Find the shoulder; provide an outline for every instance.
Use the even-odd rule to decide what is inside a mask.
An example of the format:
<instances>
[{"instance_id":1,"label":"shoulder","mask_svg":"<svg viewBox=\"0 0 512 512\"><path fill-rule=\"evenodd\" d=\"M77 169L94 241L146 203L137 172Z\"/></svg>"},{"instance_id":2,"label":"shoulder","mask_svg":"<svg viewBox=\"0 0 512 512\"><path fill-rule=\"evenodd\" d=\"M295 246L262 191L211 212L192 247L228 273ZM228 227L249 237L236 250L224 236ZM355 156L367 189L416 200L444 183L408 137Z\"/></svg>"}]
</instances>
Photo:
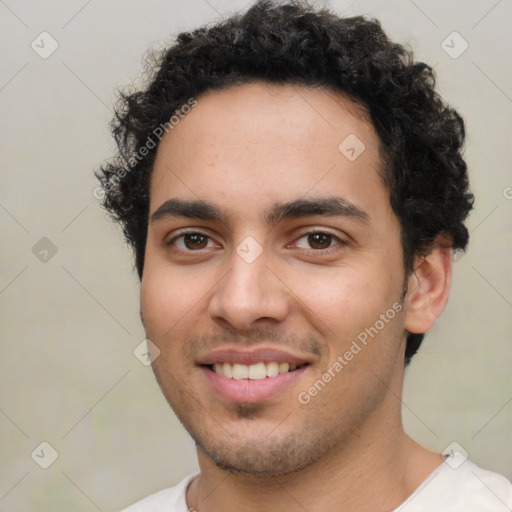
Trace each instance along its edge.
<instances>
[{"instance_id":1,"label":"shoulder","mask_svg":"<svg viewBox=\"0 0 512 512\"><path fill-rule=\"evenodd\" d=\"M200 472L196 472L186 477L179 483L176 486L159 491L122 510L121 512L187 512L186 497L186 491L190 483Z\"/></svg>"},{"instance_id":2,"label":"shoulder","mask_svg":"<svg viewBox=\"0 0 512 512\"><path fill-rule=\"evenodd\" d=\"M465 458L462 454L456 452L446 458L445 462L428 477L422 484L395 512L431 512L441 510L448 512L509 512L512 507L512 484L503 476L497 473L483 469Z\"/></svg>"}]
</instances>

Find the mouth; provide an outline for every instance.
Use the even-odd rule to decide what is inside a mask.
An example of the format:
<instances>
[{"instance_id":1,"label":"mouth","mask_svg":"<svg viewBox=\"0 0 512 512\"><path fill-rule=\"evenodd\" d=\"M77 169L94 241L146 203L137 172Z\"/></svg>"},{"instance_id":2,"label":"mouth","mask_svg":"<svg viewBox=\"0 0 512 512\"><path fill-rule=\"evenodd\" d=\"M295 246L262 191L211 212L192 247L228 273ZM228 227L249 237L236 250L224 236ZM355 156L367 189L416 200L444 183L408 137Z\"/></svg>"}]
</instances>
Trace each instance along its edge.
<instances>
[{"instance_id":1,"label":"mouth","mask_svg":"<svg viewBox=\"0 0 512 512\"><path fill-rule=\"evenodd\" d=\"M304 363L299 365L286 362L269 361L271 362L260 362L250 365L238 363L220 362L204 366L216 374L230 379L239 380L258 380L269 379L292 372L309 365L309 363Z\"/></svg>"},{"instance_id":2,"label":"mouth","mask_svg":"<svg viewBox=\"0 0 512 512\"><path fill-rule=\"evenodd\" d=\"M311 362L305 359L283 351L272 348L260 348L253 350L242 350L235 348L214 351L198 361L198 365L206 380L207 385L224 401L240 403L253 403L273 399L285 398L284 392L298 382L303 373L311 366Z\"/></svg>"}]
</instances>

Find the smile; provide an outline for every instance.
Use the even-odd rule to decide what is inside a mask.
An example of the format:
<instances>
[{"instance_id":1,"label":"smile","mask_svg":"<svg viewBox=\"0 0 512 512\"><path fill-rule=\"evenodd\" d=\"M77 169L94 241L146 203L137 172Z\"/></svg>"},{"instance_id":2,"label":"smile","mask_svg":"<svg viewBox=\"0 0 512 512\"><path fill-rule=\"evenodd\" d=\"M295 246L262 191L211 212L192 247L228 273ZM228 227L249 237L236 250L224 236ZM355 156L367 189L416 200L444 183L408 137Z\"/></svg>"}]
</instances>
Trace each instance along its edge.
<instances>
[{"instance_id":1,"label":"smile","mask_svg":"<svg viewBox=\"0 0 512 512\"><path fill-rule=\"evenodd\" d=\"M203 376L205 385L224 401L240 403L252 403L270 400L287 400L294 387L298 387L303 374L312 366L313 360L309 357L305 357L292 350L285 350L270 346L261 345L256 347L225 346L199 356L196 362Z\"/></svg>"},{"instance_id":2,"label":"smile","mask_svg":"<svg viewBox=\"0 0 512 512\"><path fill-rule=\"evenodd\" d=\"M268 363L260 362L250 365L235 363L217 363L210 365L204 365L199 367L209 388L222 400L232 403L254 403L277 399L288 401L290 395L288 390L297 387L303 373L311 366L307 363L298 366L285 363L268 362ZM266 372L270 373L269 377Z\"/></svg>"},{"instance_id":3,"label":"smile","mask_svg":"<svg viewBox=\"0 0 512 512\"><path fill-rule=\"evenodd\" d=\"M272 361L270 362L260 362L249 365L236 363L232 364L227 362L210 365L210 369L217 374L231 379L240 380L244 379L253 380L260 380L269 378L273 378L279 375L294 371L298 368L304 366L282 362Z\"/></svg>"}]
</instances>

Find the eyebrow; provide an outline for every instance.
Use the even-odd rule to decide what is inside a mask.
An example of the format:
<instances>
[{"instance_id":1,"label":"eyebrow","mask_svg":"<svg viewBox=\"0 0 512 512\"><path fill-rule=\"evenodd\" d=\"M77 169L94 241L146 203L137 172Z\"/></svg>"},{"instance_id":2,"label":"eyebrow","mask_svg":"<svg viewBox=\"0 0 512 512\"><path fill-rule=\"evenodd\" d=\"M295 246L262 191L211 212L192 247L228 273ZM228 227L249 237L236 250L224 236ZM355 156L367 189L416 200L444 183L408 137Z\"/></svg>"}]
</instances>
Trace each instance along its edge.
<instances>
[{"instance_id":1,"label":"eyebrow","mask_svg":"<svg viewBox=\"0 0 512 512\"><path fill-rule=\"evenodd\" d=\"M369 215L363 210L344 198L340 197L328 197L325 198L301 199L285 203L279 203L272 206L265 214L265 220L271 224L276 224L284 219L297 218L319 215L333 217L347 217L359 220L365 223L369 223Z\"/></svg>"},{"instance_id":2,"label":"eyebrow","mask_svg":"<svg viewBox=\"0 0 512 512\"><path fill-rule=\"evenodd\" d=\"M276 224L286 219L293 219L318 215L332 217L346 217L355 219L367 224L369 223L369 216L366 212L343 197L328 197L324 198L300 199L283 203L277 203L271 206L264 214L265 221L270 224ZM216 221L229 224L230 216L217 206L204 200L187 200L172 198L164 202L150 217L151 222L170 218L183 217L211 221Z\"/></svg>"}]
</instances>

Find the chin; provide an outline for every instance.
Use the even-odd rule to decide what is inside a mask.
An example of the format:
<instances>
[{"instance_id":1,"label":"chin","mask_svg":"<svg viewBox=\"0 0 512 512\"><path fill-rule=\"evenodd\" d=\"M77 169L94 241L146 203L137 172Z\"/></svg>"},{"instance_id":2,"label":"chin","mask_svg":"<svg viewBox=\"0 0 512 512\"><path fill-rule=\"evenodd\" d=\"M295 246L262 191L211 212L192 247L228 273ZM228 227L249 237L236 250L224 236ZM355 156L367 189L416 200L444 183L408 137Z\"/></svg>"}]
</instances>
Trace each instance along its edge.
<instances>
[{"instance_id":1,"label":"chin","mask_svg":"<svg viewBox=\"0 0 512 512\"><path fill-rule=\"evenodd\" d=\"M230 473L251 476L283 476L300 471L316 461L320 457L311 458L303 449L298 447L297 443L293 443L297 449L292 451L286 447L286 442L279 447L269 446L262 446L261 442L249 442L240 448L233 451L233 447L215 447L198 445L201 449L213 462L217 467Z\"/></svg>"},{"instance_id":2,"label":"chin","mask_svg":"<svg viewBox=\"0 0 512 512\"><path fill-rule=\"evenodd\" d=\"M243 434L235 434L222 429L215 432L187 428L198 448L199 453L207 457L219 468L230 473L252 476L283 476L298 472L324 458L337 445L333 435L327 432L317 431L314 436L310 428L300 428L294 432L284 428L284 422L280 425L274 425L271 431L264 429L250 428L244 429Z\"/></svg>"}]
</instances>

